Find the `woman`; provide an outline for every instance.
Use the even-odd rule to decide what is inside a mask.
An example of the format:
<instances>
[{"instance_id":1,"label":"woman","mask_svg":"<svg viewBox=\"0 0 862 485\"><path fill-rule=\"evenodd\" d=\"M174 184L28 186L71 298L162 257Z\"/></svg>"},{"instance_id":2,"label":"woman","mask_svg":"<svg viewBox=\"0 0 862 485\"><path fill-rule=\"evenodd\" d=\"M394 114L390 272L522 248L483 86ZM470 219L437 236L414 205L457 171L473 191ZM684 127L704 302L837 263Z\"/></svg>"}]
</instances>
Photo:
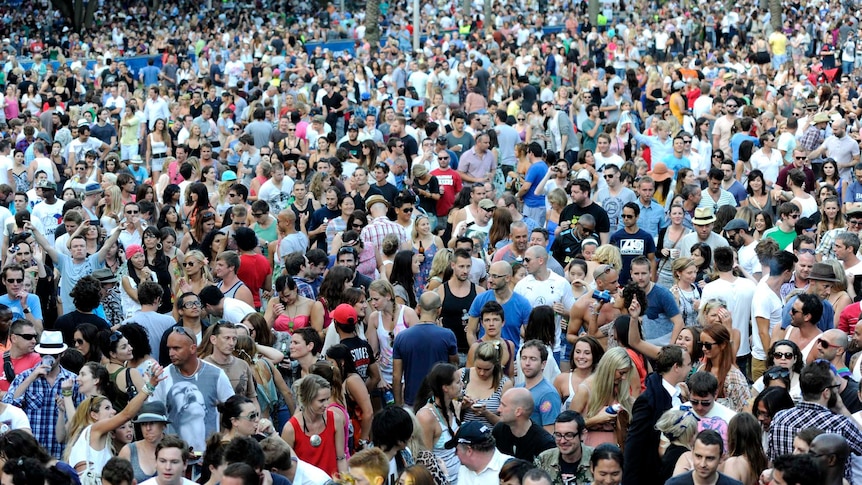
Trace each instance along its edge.
<instances>
[{"instance_id":1,"label":"woman","mask_svg":"<svg viewBox=\"0 0 862 485\"><path fill-rule=\"evenodd\" d=\"M759 170L755 169L749 173L746 185L746 190L749 195L747 199L741 202L741 206L751 205L753 207L771 215L775 213L775 204L773 200L771 191L769 191L763 173Z\"/></svg>"},{"instance_id":2,"label":"woman","mask_svg":"<svg viewBox=\"0 0 862 485\"><path fill-rule=\"evenodd\" d=\"M676 196L680 196L684 187L688 185L700 185L696 175L692 169L686 167L680 169L677 173L676 182L675 186L667 196L665 204L667 209L668 208L673 205L673 202Z\"/></svg>"},{"instance_id":3,"label":"woman","mask_svg":"<svg viewBox=\"0 0 862 485\"><path fill-rule=\"evenodd\" d=\"M840 176L840 172L836 161L831 158L827 158L823 163L821 170L822 176L818 181L817 187L823 187L830 184L837 192L839 199L842 194L846 193L847 182L842 180Z\"/></svg>"},{"instance_id":4,"label":"woman","mask_svg":"<svg viewBox=\"0 0 862 485\"><path fill-rule=\"evenodd\" d=\"M128 259L127 264L127 274L122 277L121 284L122 305L127 318L137 311L141 309L137 294L137 288L140 282L145 281L153 281L158 282L156 273L146 266L146 257L142 248L138 244L133 244L124 249ZM167 302L170 303L169 297Z\"/></svg>"},{"instance_id":5,"label":"woman","mask_svg":"<svg viewBox=\"0 0 862 485\"><path fill-rule=\"evenodd\" d=\"M219 183L217 179L217 172L213 166L206 166L201 168L200 183L203 183L207 188L208 193L215 195L219 193ZM210 203L213 204L213 201L211 197ZM218 205L217 203L213 205Z\"/></svg>"},{"instance_id":6,"label":"woman","mask_svg":"<svg viewBox=\"0 0 862 485\"><path fill-rule=\"evenodd\" d=\"M390 389L392 380L392 347L396 336L402 331L419 322L418 316L412 308L397 303L395 299L395 291L391 283L385 280L375 280L369 287L370 305L374 311L366 319L367 326L366 335L368 342L378 359L378 365L381 377L378 388Z\"/></svg>"},{"instance_id":7,"label":"woman","mask_svg":"<svg viewBox=\"0 0 862 485\"><path fill-rule=\"evenodd\" d=\"M131 104L127 104L120 125L120 156L122 160L131 160L133 156L139 155L139 137L141 132L140 127L141 123L145 121L142 116L138 115L136 106ZM155 178L152 180L159 180Z\"/></svg>"},{"instance_id":8,"label":"woman","mask_svg":"<svg viewBox=\"0 0 862 485\"><path fill-rule=\"evenodd\" d=\"M424 379L417 394L413 409L423 431L424 439L424 445L434 453L446 466L450 483L457 482L460 461L454 448L447 448L446 443L454 438L460 423L458 419L459 411L454 400L462 395L462 382L459 378L457 368L453 365L446 363L437 363Z\"/></svg>"},{"instance_id":9,"label":"woman","mask_svg":"<svg viewBox=\"0 0 862 485\"><path fill-rule=\"evenodd\" d=\"M164 403L160 401L153 401L143 405L136 418L131 422L140 426L142 439L125 445L119 452L118 456L131 462L135 479L140 483L156 475L156 447L164 437L166 428L170 422L167 417L167 410Z\"/></svg>"},{"instance_id":10,"label":"woman","mask_svg":"<svg viewBox=\"0 0 862 485\"><path fill-rule=\"evenodd\" d=\"M73 337L75 347L83 356L85 362L89 362L100 363L103 357L98 347L98 334L99 330L93 323L82 323L76 326Z\"/></svg>"},{"instance_id":11,"label":"woman","mask_svg":"<svg viewBox=\"0 0 862 485\"><path fill-rule=\"evenodd\" d=\"M325 275L319 289L317 302L321 303L323 309L322 326L324 330L320 330L321 336L330 325L332 321L331 312L341 303L345 291L353 287L354 271L344 266L334 266Z\"/></svg>"},{"instance_id":12,"label":"woman","mask_svg":"<svg viewBox=\"0 0 862 485\"><path fill-rule=\"evenodd\" d=\"M388 279L394 286L397 296L402 299L401 303L412 308L416 308L417 298L424 291L424 287L417 287L419 271L423 255L409 250L403 250L396 253Z\"/></svg>"},{"instance_id":13,"label":"woman","mask_svg":"<svg viewBox=\"0 0 862 485\"><path fill-rule=\"evenodd\" d=\"M173 307L171 296L174 285L173 274L170 270L170 259L164 254L163 249L161 233L158 228L149 225L143 232L143 241L145 261L146 266L155 276L155 280L163 287L163 294L161 303L156 312L164 314L170 313Z\"/></svg>"},{"instance_id":14,"label":"woman","mask_svg":"<svg viewBox=\"0 0 862 485\"><path fill-rule=\"evenodd\" d=\"M420 265L418 274L416 274L415 283L416 295L421 295L423 291L427 291L427 287L429 280L432 263L438 251L445 247L440 237L432 233L430 219L425 215L419 215L414 220L412 239L413 250L419 255Z\"/></svg>"},{"instance_id":15,"label":"woman","mask_svg":"<svg viewBox=\"0 0 862 485\"><path fill-rule=\"evenodd\" d=\"M378 153L378 148L373 140L366 140L362 142L362 147L359 158L358 166L368 169L370 167L374 167L377 161Z\"/></svg>"},{"instance_id":16,"label":"woman","mask_svg":"<svg viewBox=\"0 0 862 485\"><path fill-rule=\"evenodd\" d=\"M705 278L712 273L712 248L705 243L699 242L692 245L690 250L691 258L697 268L697 276L695 280L699 288L702 288L706 283Z\"/></svg>"},{"instance_id":17,"label":"woman","mask_svg":"<svg viewBox=\"0 0 862 485\"><path fill-rule=\"evenodd\" d=\"M773 227L773 218L771 214L767 212L758 210L754 217L754 224L753 226L755 230L754 235L755 240L760 241L762 238L765 232Z\"/></svg>"},{"instance_id":18,"label":"woman","mask_svg":"<svg viewBox=\"0 0 862 485\"><path fill-rule=\"evenodd\" d=\"M166 157L171 155L172 151L171 140L165 119L159 118L155 122L153 129L146 138L146 155L147 169L151 173L153 182L158 180L163 169L164 162ZM191 129L193 133L196 127L200 131L199 125L193 124ZM199 156L199 154L195 155L188 154L191 156Z\"/></svg>"},{"instance_id":19,"label":"woman","mask_svg":"<svg viewBox=\"0 0 862 485\"><path fill-rule=\"evenodd\" d=\"M190 292L197 294L206 286L215 284L211 274L208 261L201 251L197 250L191 250L184 255L182 265L182 275L177 280L174 294L179 295L183 293Z\"/></svg>"},{"instance_id":20,"label":"woman","mask_svg":"<svg viewBox=\"0 0 862 485\"><path fill-rule=\"evenodd\" d=\"M298 294L296 282L289 275L281 275L276 280L275 288L278 298L272 298L268 301L264 316L270 327L277 331L292 334L297 328L310 327L322 334L324 327L324 309L321 301L314 301Z\"/></svg>"},{"instance_id":21,"label":"woman","mask_svg":"<svg viewBox=\"0 0 862 485\"><path fill-rule=\"evenodd\" d=\"M823 234L830 230L845 227L845 218L841 211L841 205L837 197L829 197L823 201L821 205L820 222L817 227L817 238L818 244Z\"/></svg>"},{"instance_id":22,"label":"woman","mask_svg":"<svg viewBox=\"0 0 862 485\"><path fill-rule=\"evenodd\" d=\"M308 153L308 148L307 141L296 136L296 125L289 123L287 127L287 131L288 135L279 142L278 147L284 158L284 161L289 161L296 164L302 156Z\"/></svg>"},{"instance_id":23,"label":"woman","mask_svg":"<svg viewBox=\"0 0 862 485\"><path fill-rule=\"evenodd\" d=\"M71 391L74 383L78 383L78 392L85 398L96 396L103 396L112 402L116 401L117 393L116 386L112 383L106 367L97 362L87 362L80 370L78 376L74 381L66 379L61 385L61 391ZM67 396L63 395L58 404L58 414L57 425L55 429L58 442L67 442L72 418L76 412L77 408L72 395Z\"/></svg>"},{"instance_id":24,"label":"woman","mask_svg":"<svg viewBox=\"0 0 862 485\"><path fill-rule=\"evenodd\" d=\"M342 414L327 408L331 399L331 386L324 378L314 374L309 374L297 381L294 387L299 406L299 412L291 418L283 429L281 435L285 442L293 448L298 458L319 468L330 475L347 472L346 457L344 453L346 437L344 433L345 422Z\"/></svg>"},{"instance_id":25,"label":"woman","mask_svg":"<svg viewBox=\"0 0 862 485\"><path fill-rule=\"evenodd\" d=\"M293 396L279 371L274 366L273 362L267 358L259 354L257 345L252 337L240 334L237 338L237 342L234 352L235 356L242 359L251 367L255 381L255 386L262 419L270 419L276 429L282 429L290 416L290 409L294 408ZM264 322L263 326L268 330L269 328ZM250 315L260 316L258 312ZM253 329L252 334L257 332Z\"/></svg>"},{"instance_id":26,"label":"woman","mask_svg":"<svg viewBox=\"0 0 862 485\"><path fill-rule=\"evenodd\" d=\"M698 270L691 258L682 257L673 261L672 266L672 271L674 279L674 285L669 289L673 296L682 315L683 323L686 326L693 326L698 325L698 312L700 304L700 290L695 283Z\"/></svg>"},{"instance_id":27,"label":"woman","mask_svg":"<svg viewBox=\"0 0 862 485\"><path fill-rule=\"evenodd\" d=\"M4 463L14 463L24 459L33 459L45 467L56 467L57 470L68 476L68 480L73 480L77 475L77 471L67 463L59 461L48 453L36 439L32 434L22 429L15 429L3 434L3 438L0 442L0 454Z\"/></svg>"},{"instance_id":28,"label":"woman","mask_svg":"<svg viewBox=\"0 0 862 485\"><path fill-rule=\"evenodd\" d=\"M754 400L752 408L752 412L760 423L762 431L762 437L761 442L764 450L768 450L768 445L769 433L772 421L775 415L780 411L793 408L795 405L786 389L775 387L769 387L757 396Z\"/></svg>"},{"instance_id":29,"label":"woman","mask_svg":"<svg viewBox=\"0 0 862 485\"><path fill-rule=\"evenodd\" d=\"M237 437L243 438L255 435L258 431L258 424L260 421L260 414L255 403L250 399L241 395L233 395L224 402L217 405L220 418L221 442L228 442Z\"/></svg>"},{"instance_id":30,"label":"woman","mask_svg":"<svg viewBox=\"0 0 862 485\"><path fill-rule=\"evenodd\" d=\"M729 477L738 480L744 485L757 485L761 472L768 468L769 463L760 442L762 430L760 425L755 417L748 413L739 413L730 420L727 432L728 449L727 453L729 458L723 463L722 472Z\"/></svg>"},{"instance_id":31,"label":"woman","mask_svg":"<svg viewBox=\"0 0 862 485\"><path fill-rule=\"evenodd\" d=\"M713 324L721 324L731 333L733 355L737 355L741 339L740 331L732 326L732 316L726 303L723 299L717 298L712 298L707 301L702 303L697 320L697 325L701 328Z\"/></svg>"},{"instance_id":32,"label":"woman","mask_svg":"<svg viewBox=\"0 0 862 485\"><path fill-rule=\"evenodd\" d=\"M258 193L262 185L271 178L272 170L272 165L270 162L262 161L255 167L255 176L251 181L249 188L249 194L248 201L256 201L258 198Z\"/></svg>"},{"instance_id":33,"label":"woman","mask_svg":"<svg viewBox=\"0 0 862 485\"><path fill-rule=\"evenodd\" d=\"M594 449L590 459L590 468L593 479L593 485L620 485L622 480L623 466L623 454L619 447L610 443L606 443L598 446Z\"/></svg>"},{"instance_id":34,"label":"woman","mask_svg":"<svg viewBox=\"0 0 862 485\"><path fill-rule=\"evenodd\" d=\"M207 210L198 215L191 224L191 229L184 234L180 247L180 251L186 253L190 250L197 250L201 249L205 236L215 229L217 222L215 211Z\"/></svg>"},{"instance_id":35,"label":"woman","mask_svg":"<svg viewBox=\"0 0 862 485\"><path fill-rule=\"evenodd\" d=\"M462 399L462 418L463 422L478 420L490 426L494 426L500 419L498 411L502 394L513 386L513 381L504 375L502 361L502 347L499 342L486 341L478 345L473 353L473 362L466 367L459 370L459 377L464 391Z\"/></svg>"},{"instance_id":36,"label":"woman","mask_svg":"<svg viewBox=\"0 0 862 485\"><path fill-rule=\"evenodd\" d=\"M25 160L25 156L24 152L18 150L14 150L13 161L12 165L8 170L8 180L15 182L15 191L25 193L30 190L30 180L28 177L28 169L24 164Z\"/></svg>"},{"instance_id":37,"label":"woman","mask_svg":"<svg viewBox=\"0 0 862 485\"><path fill-rule=\"evenodd\" d=\"M216 219L216 224L220 224L221 222L210 202L208 191L205 185L199 182L194 182L187 189L188 194L183 209L184 216L192 227L196 227L196 222L199 217L207 218L205 216L210 213L214 215Z\"/></svg>"},{"instance_id":38,"label":"woman","mask_svg":"<svg viewBox=\"0 0 862 485\"><path fill-rule=\"evenodd\" d=\"M658 285L667 288L671 288L674 283L674 273L672 269L673 265L674 259L679 256L681 248L677 245L684 235L690 234L691 230L682 225L685 218L684 208L680 205L674 205L669 208L668 215L670 225L660 230L658 238Z\"/></svg>"},{"instance_id":39,"label":"woman","mask_svg":"<svg viewBox=\"0 0 862 485\"><path fill-rule=\"evenodd\" d=\"M548 231L549 237L548 249L552 246L556 236L556 230L560 222L561 213L569 202L563 188L554 188L546 197L549 207L546 213L546 218L545 229Z\"/></svg>"},{"instance_id":40,"label":"woman","mask_svg":"<svg viewBox=\"0 0 862 485\"><path fill-rule=\"evenodd\" d=\"M354 434L356 442L351 444L351 450L355 445L368 444L370 438L373 410L370 395L362 378L357 371L355 363L349 348L342 344L337 344L330 347L326 352L326 359L338 369L338 373L342 378L345 407L350 420L353 424Z\"/></svg>"},{"instance_id":41,"label":"woman","mask_svg":"<svg viewBox=\"0 0 862 485\"><path fill-rule=\"evenodd\" d=\"M661 467L659 471L660 482L666 481L671 477L693 469L693 458L691 454L691 448L698 431L698 418L690 410L670 409L663 413L656 423L655 428L662 433L669 443L662 456Z\"/></svg>"},{"instance_id":42,"label":"woman","mask_svg":"<svg viewBox=\"0 0 862 485\"><path fill-rule=\"evenodd\" d=\"M115 404L119 407L123 407L133 398L141 392L145 385L142 374L127 366L127 362L133 359L132 348L123 334L117 331L113 332L102 330L99 335L100 348L102 352L108 359L106 366L111 380L116 386L119 391L115 399Z\"/></svg>"},{"instance_id":43,"label":"woman","mask_svg":"<svg viewBox=\"0 0 862 485\"><path fill-rule=\"evenodd\" d=\"M431 263L428 275L428 282L425 287L425 291L434 291L446 281L450 279L453 273L451 266L453 259L453 251L448 248L444 248L437 252Z\"/></svg>"},{"instance_id":44,"label":"woman","mask_svg":"<svg viewBox=\"0 0 862 485\"><path fill-rule=\"evenodd\" d=\"M110 401L105 396L96 396L85 399L78 408L72 420L71 427L72 445L67 448L66 455L68 462L74 466L80 477L85 477L88 473L95 472L99 474L104 465L113 457L109 434L135 416L159 383L162 372L162 368L156 364L149 375L147 385L142 387L142 391L124 407L121 411L117 412Z\"/></svg>"},{"instance_id":45,"label":"woman","mask_svg":"<svg viewBox=\"0 0 862 485\"><path fill-rule=\"evenodd\" d=\"M841 315L844 309L853 302L847 291L848 285L848 278L841 262L836 259L829 259L824 261L831 266L835 274L836 280L832 286L831 293L827 300L832 306L836 316L834 321L835 327L849 333L851 332L849 326L844 327L841 323Z\"/></svg>"},{"instance_id":46,"label":"woman","mask_svg":"<svg viewBox=\"0 0 862 485\"><path fill-rule=\"evenodd\" d=\"M595 372L597 366L604 354L604 350L598 340L588 335L581 335L577 340L569 357L572 367L572 371L558 375L553 382L555 388L563 400L562 409L569 409L581 384Z\"/></svg>"},{"instance_id":47,"label":"woman","mask_svg":"<svg viewBox=\"0 0 862 485\"><path fill-rule=\"evenodd\" d=\"M751 396L746 378L736 366L731 339L731 334L725 327L719 324L713 324L705 327L701 335L701 345L703 349L704 357L703 361L696 366L697 370L711 372L719 380L719 386L715 401L737 412L742 412Z\"/></svg>"},{"instance_id":48,"label":"woman","mask_svg":"<svg viewBox=\"0 0 862 485\"><path fill-rule=\"evenodd\" d=\"M528 318L527 324L523 331L522 348L524 343L533 340L540 340L545 346L549 356L553 356L553 349L556 337L555 324L556 315L552 307L547 305L540 305L533 308ZM544 367L543 372L543 376L549 383L554 381L556 377L560 374L560 369L555 358L550 358ZM520 366L521 347L515 353L515 361L514 365L516 371L513 377L517 386L523 385L525 378ZM502 315L502 309L499 314Z\"/></svg>"},{"instance_id":49,"label":"woman","mask_svg":"<svg viewBox=\"0 0 862 485\"><path fill-rule=\"evenodd\" d=\"M398 480L397 485L435 485L435 479L425 466L418 464L409 467L402 473Z\"/></svg>"},{"instance_id":50,"label":"woman","mask_svg":"<svg viewBox=\"0 0 862 485\"><path fill-rule=\"evenodd\" d=\"M691 149L698 155L701 160L711 160L711 166L715 166L716 159L713 156L712 135L710 129L710 121L704 117L700 117L696 121L692 139ZM716 149L716 153L720 151Z\"/></svg>"},{"instance_id":51,"label":"woman","mask_svg":"<svg viewBox=\"0 0 862 485\"><path fill-rule=\"evenodd\" d=\"M787 389L794 402L801 402L802 398L800 383L800 373L805 363L801 351L795 342L788 340L778 340L772 344L767 354L766 369L770 369L776 366L785 369L789 377L790 387ZM763 392L766 387L764 383L764 377L762 376L756 380L752 386L752 392L755 396ZM783 373L777 370L772 372L771 378L783 377Z\"/></svg>"},{"instance_id":52,"label":"woman","mask_svg":"<svg viewBox=\"0 0 862 485\"><path fill-rule=\"evenodd\" d=\"M338 234L350 229L347 223L356 208L354 199L349 196L340 197L339 206L342 214L330 220L326 227L326 237L328 247L335 249L333 242ZM333 253L330 251L333 255L338 253Z\"/></svg>"},{"instance_id":53,"label":"woman","mask_svg":"<svg viewBox=\"0 0 862 485\"><path fill-rule=\"evenodd\" d=\"M631 394L631 383L630 374L633 367L632 360L625 348L616 347L608 350L599 362L594 373L580 384L569 408L580 413L585 418L586 430L585 445L594 446L603 443L616 443L620 441L618 433L625 432L624 426L618 424L619 413L608 414L607 408L616 404L629 415L634 401Z\"/></svg>"}]
</instances>

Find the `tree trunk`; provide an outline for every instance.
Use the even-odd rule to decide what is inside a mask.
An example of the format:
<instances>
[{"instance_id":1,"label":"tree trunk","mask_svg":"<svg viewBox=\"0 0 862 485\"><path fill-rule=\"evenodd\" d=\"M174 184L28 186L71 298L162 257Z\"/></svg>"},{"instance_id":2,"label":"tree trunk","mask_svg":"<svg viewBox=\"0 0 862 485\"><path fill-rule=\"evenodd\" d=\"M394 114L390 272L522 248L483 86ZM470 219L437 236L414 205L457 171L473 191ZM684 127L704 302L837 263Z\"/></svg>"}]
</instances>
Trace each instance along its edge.
<instances>
[{"instance_id":1,"label":"tree trunk","mask_svg":"<svg viewBox=\"0 0 862 485\"><path fill-rule=\"evenodd\" d=\"M371 53L374 54L378 52L380 47L380 39L379 18L380 14L379 7L379 0L366 0L366 14L365 23L366 25L365 38L369 44Z\"/></svg>"},{"instance_id":2,"label":"tree trunk","mask_svg":"<svg viewBox=\"0 0 862 485\"><path fill-rule=\"evenodd\" d=\"M98 0L90 0L86 3L82 0L51 0L52 6L60 12L70 23L74 32L80 33L91 26L93 22L95 12L98 6Z\"/></svg>"},{"instance_id":3,"label":"tree trunk","mask_svg":"<svg viewBox=\"0 0 862 485\"><path fill-rule=\"evenodd\" d=\"M491 33L493 31L492 20L492 0L484 0L483 8L484 12L483 13L484 19L483 23L487 33Z\"/></svg>"},{"instance_id":4,"label":"tree trunk","mask_svg":"<svg viewBox=\"0 0 862 485\"><path fill-rule=\"evenodd\" d=\"M592 26L597 26L597 18L600 11L600 0L589 0L588 7L589 21Z\"/></svg>"},{"instance_id":5,"label":"tree trunk","mask_svg":"<svg viewBox=\"0 0 862 485\"><path fill-rule=\"evenodd\" d=\"M769 0L768 2L770 14L770 23L774 31L780 31L782 27L782 4L781 0Z\"/></svg>"}]
</instances>

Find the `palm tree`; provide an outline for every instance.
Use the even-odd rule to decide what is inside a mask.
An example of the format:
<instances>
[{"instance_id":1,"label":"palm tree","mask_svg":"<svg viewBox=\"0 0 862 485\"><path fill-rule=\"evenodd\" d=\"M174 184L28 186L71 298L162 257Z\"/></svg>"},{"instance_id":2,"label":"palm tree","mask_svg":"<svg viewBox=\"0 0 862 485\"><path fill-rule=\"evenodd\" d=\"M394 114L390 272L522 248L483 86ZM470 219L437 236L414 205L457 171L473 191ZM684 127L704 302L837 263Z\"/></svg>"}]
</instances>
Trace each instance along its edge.
<instances>
[{"instance_id":1,"label":"palm tree","mask_svg":"<svg viewBox=\"0 0 862 485\"><path fill-rule=\"evenodd\" d=\"M600 0L589 0L588 7L589 20L591 25L596 26L597 24L597 20L600 10Z\"/></svg>"},{"instance_id":2,"label":"palm tree","mask_svg":"<svg viewBox=\"0 0 862 485\"><path fill-rule=\"evenodd\" d=\"M369 44L370 52L373 54L379 52L380 42L379 18L380 14L379 5L379 0L366 0L366 9L365 26L366 24L365 38Z\"/></svg>"},{"instance_id":3,"label":"palm tree","mask_svg":"<svg viewBox=\"0 0 862 485\"><path fill-rule=\"evenodd\" d=\"M87 28L93 23L94 14L99 2L95 1L85 2L82 0L51 0L52 6L58 10L66 19L70 21L73 31L80 33Z\"/></svg>"},{"instance_id":4,"label":"palm tree","mask_svg":"<svg viewBox=\"0 0 862 485\"><path fill-rule=\"evenodd\" d=\"M770 14L770 23L774 31L780 31L782 27L782 4L781 0L769 0L768 3Z\"/></svg>"}]
</instances>

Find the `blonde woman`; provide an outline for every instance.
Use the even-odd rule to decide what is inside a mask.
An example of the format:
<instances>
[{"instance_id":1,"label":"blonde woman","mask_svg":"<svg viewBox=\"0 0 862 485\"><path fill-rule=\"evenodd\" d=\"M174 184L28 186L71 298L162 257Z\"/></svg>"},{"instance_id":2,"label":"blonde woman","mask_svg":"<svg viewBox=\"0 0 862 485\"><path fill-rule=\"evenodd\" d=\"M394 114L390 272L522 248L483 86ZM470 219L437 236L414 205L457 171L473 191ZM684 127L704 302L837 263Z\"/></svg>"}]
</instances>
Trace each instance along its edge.
<instances>
[{"instance_id":1,"label":"blonde woman","mask_svg":"<svg viewBox=\"0 0 862 485\"><path fill-rule=\"evenodd\" d=\"M423 214L416 217L413 224L412 241L413 250L420 256L420 269L416 277L417 288L423 288L427 291L426 287L430 277L430 272L433 260L438 252L445 248L442 239L431 232L431 224L428 216Z\"/></svg>"},{"instance_id":2,"label":"blonde woman","mask_svg":"<svg viewBox=\"0 0 862 485\"><path fill-rule=\"evenodd\" d=\"M718 298L713 298L701 304L696 327L703 328L709 325L719 324L725 327L731 334L733 355L736 355L740 344L741 335L738 329L733 328L732 323L732 317L725 301Z\"/></svg>"},{"instance_id":3,"label":"blonde woman","mask_svg":"<svg viewBox=\"0 0 862 485\"><path fill-rule=\"evenodd\" d=\"M634 400L631 395L633 362L625 348L617 347L609 350L600 360L594 373L580 384L569 409L579 412L585 419L586 436L583 443L593 447L603 443L623 443L626 423L618 423L618 418L622 417L623 413L608 413L606 407L619 404L620 410L630 415Z\"/></svg>"},{"instance_id":4,"label":"blonde woman","mask_svg":"<svg viewBox=\"0 0 862 485\"><path fill-rule=\"evenodd\" d=\"M833 307L835 313L834 324L835 328L841 328L839 324L842 311L853 302L847 290L849 283L846 273L840 261L836 259L830 259L823 261L832 267L837 281L833 283L830 295L827 300ZM843 330L849 333L849 326L844 326Z\"/></svg>"},{"instance_id":5,"label":"blonde woman","mask_svg":"<svg viewBox=\"0 0 862 485\"><path fill-rule=\"evenodd\" d=\"M561 213L568 203L568 200L564 190L560 188L554 188L547 196L547 200L549 207L546 213L546 220L545 229L547 229L550 239L551 244L553 244L556 229L559 225Z\"/></svg>"},{"instance_id":6,"label":"blonde woman","mask_svg":"<svg viewBox=\"0 0 862 485\"><path fill-rule=\"evenodd\" d=\"M618 273L622 268L622 259L619 249L615 246L609 244L605 244L597 247L591 259L587 260L588 267L587 276L590 280L590 284L593 280L593 275L597 267L605 264L613 266Z\"/></svg>"},{"instance_id":7,"label":"blonde woman","mask_svg":"<svg viewBox=\"0 0 862 485\"><path fill-rule=\"evenodd\" d=\"M121 189L118 186L114 185L105 189L104 195L99 204L102 206L102 214L100 218L100 224L108 234L119 225L119 222L123 216L123 206Z\"/></svg>"},{"instance_id":8,"label":"blonde woman","mask_svg":"<svg viewBox=\"0 0 862 485\"><path fill-rule=\"evenodd\" d=\"M391 283L383 279L372 282L369 287L370 305L373 311L366 320L367 325L366 334L367 340L375 355L379 355L378 364L381 378L377 388L390 389L392 382L392 365L393 345L396 336L405 329L418 323L418 316L414 310L404 305L398 304L395 299L395 291Z\"/></svg>"},{"instance_id":9,"label":"blonde woman","mask_svg":"<svg viewBox=\"0 0 862 485\"><path fill-rule=\"evenodd\" d=\"M692 258L684 257L680 257L673 261L672 266L672 271L674 279L674 284L670 289L682 314L683 322L683 326L696 326L698 319L698 311L700 303L700 291L695 281L697 277L698 269Z\"/></svg>"},{"instance_id":10,"label":"blonde woman","mask_svg":"<svg viewBox=\"0 0 862 485\"><path fill-rule=\"evenodd\" d=\"M171 155L172 151L171 144L171 139L168 130L166 121L162 119L157 119L154 125L154 130L146 137L146 157L147 167L151 173L152 180L158 181L160 175L163 169L164 162L166 157Z\"/></svg>"},{"instance_id":11,"label":"blonde woman","mask_svg":"<svg viewBox=\"0 0 862 485\"><path fill-rule=\"evenodd\" d=\"M432 261L430 271L428 275L428 282L425 288L425 291L434 291L443 284L446 276L446 270L450 268L453 252L450 248L444 248L436 253Z\"/></svg>"},{"instance_id":12,"label":"blonde woman","mask_svg":"<svg viewBox=\"0 0 862 485\"><path fill-rule=\"evenodd\" d=\"M694 439L698 432L698 418L689 410L671 409L664 412L656 423L655 428L662 433L662 442L669 443L662 456L662 461L659 470L661 481L665 481L672 476L689 471L693 469L693 461L691 450Z\"/></svg>"}]
</instances>

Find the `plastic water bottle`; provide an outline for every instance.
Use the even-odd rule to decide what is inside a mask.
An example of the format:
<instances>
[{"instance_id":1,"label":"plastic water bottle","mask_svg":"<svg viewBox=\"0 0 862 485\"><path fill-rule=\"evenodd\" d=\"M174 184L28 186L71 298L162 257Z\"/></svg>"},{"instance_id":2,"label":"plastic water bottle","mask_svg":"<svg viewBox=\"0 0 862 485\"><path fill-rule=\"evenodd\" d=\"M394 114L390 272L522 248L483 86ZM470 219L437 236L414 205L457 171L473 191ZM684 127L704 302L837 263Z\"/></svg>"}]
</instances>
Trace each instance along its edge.
<instances>
[{"instance_id":1,"label":"plastic water bottle","mask_svg":"<svg viewBox=\"0 0 862 485\"><path fill-rule=\"evenodd\" d=\"M605 410L606 413L614 415L618 413L621 408L621 404L615 404L608 406Z\"/></svg>"},{"instance_id":2,"label":"plastic water bottle","mask_svg":"<svg viewBox=\"0 0 862 485\"><path fill-rule=\"evenodd\" d=\"M384 393L384 399L386 406L388 406L395 405L395 401L393 391L392 393L391 389L387 389Z\"/></svg>"}]
</instances>

